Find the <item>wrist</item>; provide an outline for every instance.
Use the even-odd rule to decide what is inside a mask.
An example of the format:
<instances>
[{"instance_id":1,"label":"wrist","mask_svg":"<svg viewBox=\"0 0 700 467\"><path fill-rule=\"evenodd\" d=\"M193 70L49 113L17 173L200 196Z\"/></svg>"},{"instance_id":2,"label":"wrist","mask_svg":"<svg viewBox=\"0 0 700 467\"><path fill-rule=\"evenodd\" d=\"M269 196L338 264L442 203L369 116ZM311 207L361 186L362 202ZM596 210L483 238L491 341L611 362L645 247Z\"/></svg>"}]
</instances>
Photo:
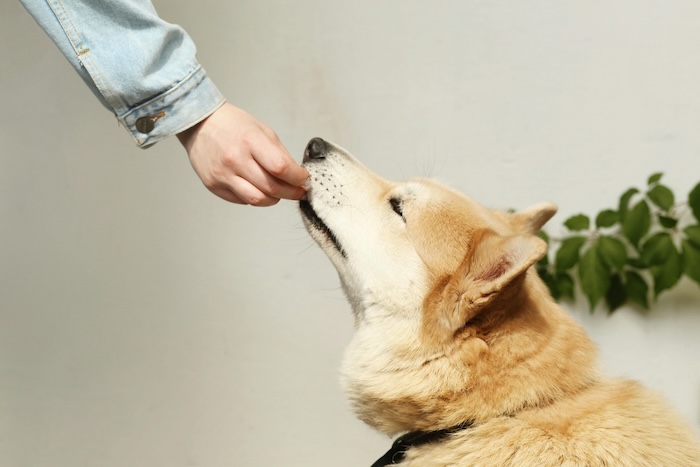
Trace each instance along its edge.
<instances>
[{"instance_id":1,"label":"wrist","mask_svg":"<svg viewBox=\"0 0 700 467\"><path fill-rule=\"evenodd\" d=\"M192 126L176 134L177 138L183 147L189 152L190 149L197 135L206 121L208 120L211 115L209 115L202 120L198 122Z\"/></svg>"}]
</instances>

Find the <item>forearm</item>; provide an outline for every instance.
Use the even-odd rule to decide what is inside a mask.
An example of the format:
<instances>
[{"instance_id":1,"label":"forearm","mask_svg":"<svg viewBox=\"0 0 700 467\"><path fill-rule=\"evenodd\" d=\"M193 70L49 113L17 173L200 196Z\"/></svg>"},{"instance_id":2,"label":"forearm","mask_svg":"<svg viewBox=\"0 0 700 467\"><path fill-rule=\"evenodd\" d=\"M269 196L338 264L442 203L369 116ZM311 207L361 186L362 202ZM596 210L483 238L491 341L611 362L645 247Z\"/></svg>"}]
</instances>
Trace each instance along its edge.
<instances>
[{"instance_id":1,"label":"forearm","mask_svg":"<svg viewBox=\"0 0 700 467\"><path fill-rule=\"evenodd\" d=\"M201 121L224 103L223 96L196 60L195 44L182 28L164 21L159 17L150 1L140 0L119 1L61 0L19 0L51 38L104 106L114 113L139 146L146 147L166 137L180 132Z\"/></svg>"}]
</instances>

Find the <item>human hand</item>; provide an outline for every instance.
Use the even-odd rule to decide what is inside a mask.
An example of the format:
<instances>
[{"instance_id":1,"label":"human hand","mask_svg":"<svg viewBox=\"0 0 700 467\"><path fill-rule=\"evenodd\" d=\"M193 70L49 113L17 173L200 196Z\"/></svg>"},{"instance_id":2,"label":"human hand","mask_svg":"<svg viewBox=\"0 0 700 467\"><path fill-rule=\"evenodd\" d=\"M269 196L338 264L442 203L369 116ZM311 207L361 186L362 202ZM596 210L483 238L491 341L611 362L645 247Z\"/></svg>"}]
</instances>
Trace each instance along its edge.
<instances>
[{"instance_id":1,"label":"human hand","mask_svg":"<svg viewBox=\"0 0 700 467\"><path fill-rule=\"evenodd\" d=\"M177 137L186 150L193 168L204 184L211 192L228 201L238 204L248 204L256 206L270 206L276 204L281 199L300 199L305 193L304 185L308 177L308 172L296 163L284 147L274 131L246 112L226 102L211 115L195 126L178 134Z\"/></svg>"}]
</instances>

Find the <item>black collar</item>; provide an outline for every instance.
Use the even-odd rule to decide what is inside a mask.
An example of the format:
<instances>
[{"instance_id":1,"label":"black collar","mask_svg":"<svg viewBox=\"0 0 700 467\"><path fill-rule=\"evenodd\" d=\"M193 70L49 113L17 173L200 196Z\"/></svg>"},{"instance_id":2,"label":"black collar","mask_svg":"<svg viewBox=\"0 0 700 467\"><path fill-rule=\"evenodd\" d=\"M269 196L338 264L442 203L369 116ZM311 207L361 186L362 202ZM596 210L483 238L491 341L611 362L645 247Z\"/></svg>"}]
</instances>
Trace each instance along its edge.
<instances>
[{"instance_id":1,"label":"black collar","mask_svg":"<svg viewBox=\"0 0 700 467\"><path fill-rule=\"evenodd\" d=\"M382 467L397 464L403 460L406 452L409 448L443 440L451 434L471 427L474 424L471 422L466 422L450 428L439 430L426 432L418 431L407 433L396 440L393 444L390 450L374 463L371 467Z\"/></svg>"}]
</instances>

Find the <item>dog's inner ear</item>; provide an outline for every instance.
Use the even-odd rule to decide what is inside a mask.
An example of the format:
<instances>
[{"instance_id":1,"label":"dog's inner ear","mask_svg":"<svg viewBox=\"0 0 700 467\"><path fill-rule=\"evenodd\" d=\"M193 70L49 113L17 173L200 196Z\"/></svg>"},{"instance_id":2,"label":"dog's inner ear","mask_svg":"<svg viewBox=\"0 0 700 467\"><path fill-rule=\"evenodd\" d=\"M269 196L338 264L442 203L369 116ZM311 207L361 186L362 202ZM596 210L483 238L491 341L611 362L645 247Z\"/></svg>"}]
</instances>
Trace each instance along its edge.
<instances>
[{"instance_id":1,"label":"dog's inner ear","mask_svg":"<svg viewBox=\"0 0 700 467\"><path fill-rule=\"evenodd\" d=\"M517 280L537 261L546 253L546 243L535 235L525 234L501 236L490 230L478 230L472 238L470 250L458 270L446 281L442 283L442 290L435 290L426 300L426 312L432 308L433 313L439 309L440 321L453 332L461 328L495 300L512 285L517 287L521 283Z\"/></svg>"}]
</instances>

